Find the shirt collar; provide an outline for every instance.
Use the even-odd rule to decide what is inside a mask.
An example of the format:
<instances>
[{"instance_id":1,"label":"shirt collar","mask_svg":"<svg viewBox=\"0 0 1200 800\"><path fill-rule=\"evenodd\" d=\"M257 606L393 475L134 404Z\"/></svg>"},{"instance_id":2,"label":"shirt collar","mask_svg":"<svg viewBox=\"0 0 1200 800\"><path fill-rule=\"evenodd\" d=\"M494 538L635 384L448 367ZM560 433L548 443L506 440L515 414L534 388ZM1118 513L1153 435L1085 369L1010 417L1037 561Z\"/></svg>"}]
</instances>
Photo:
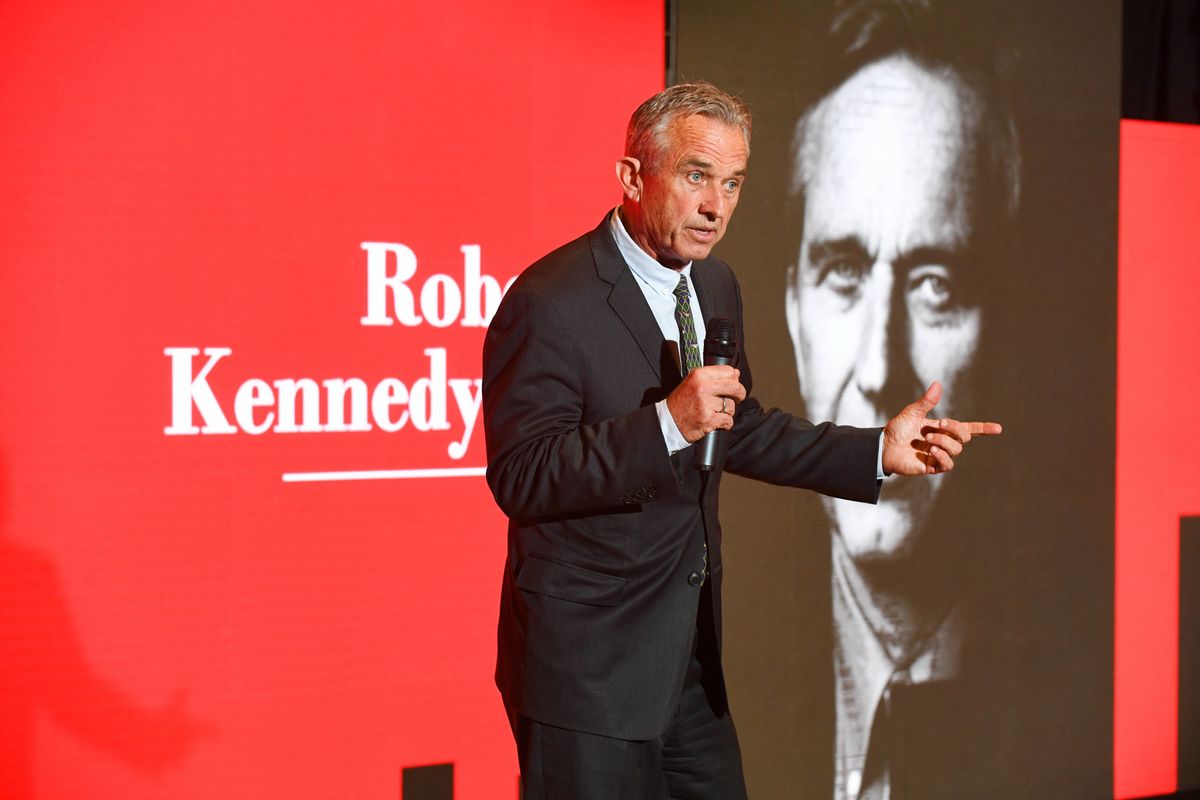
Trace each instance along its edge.
<instances>
[{"instance_id":1,"label":"shirt collar","mask_svg":"<svg viewBox=\"0 0 1200 800\"><path fill-rule=\"evenodd\" d=\"M832 541L832 580L835 639L836 708L838 719L838 747L865 754L872 720L882 693L894 676L899 683L926 683L951 679L958 674L964 623L962 609L956 608L944 619L899 664L893 660L880 640L873 624L881 624L878 609L864 608L861 586L853 573L855 567L836 533Z\"/></svg>"},{"instance_id":2,"label":"shirt collar","mask_svg":"<svg viewBox=\"0 0 1200 800\"><path fill-rule=\"evenodd\" d=\"M865 757L870 728L878 700L896 668L865 617L848 584L846 572L849 559L835 533L832 544L832 580L835 640L835 665L839 745Z\"/></svg>"},{"instance_id":3,"label":"shirt collar","mask_svg":"<svg viewBox=\"0 0 1200 800\"><path fill-rule=\"evenodd\" d=\"M614 209L610 217L610 227L615 241L621 254L635 276L654 291L667 295L672 295L679 281L680 274L689 278L692 262L688 262L682 269L678 271L660 264L641 248L630 236L621 219L618 208Z\"/></svg>"}]
</instances>

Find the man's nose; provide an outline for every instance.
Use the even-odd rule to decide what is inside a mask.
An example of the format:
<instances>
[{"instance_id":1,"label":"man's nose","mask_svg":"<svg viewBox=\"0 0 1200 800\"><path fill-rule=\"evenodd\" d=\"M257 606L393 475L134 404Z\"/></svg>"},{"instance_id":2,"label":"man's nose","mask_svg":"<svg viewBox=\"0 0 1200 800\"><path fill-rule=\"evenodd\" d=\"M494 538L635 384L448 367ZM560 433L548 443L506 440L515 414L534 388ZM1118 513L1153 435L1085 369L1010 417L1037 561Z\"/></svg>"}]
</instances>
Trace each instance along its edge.
<instances>
[{"instance_id":1,"label":"man's nose","mask_svg":"<svg viewBox=\"0 0 1200 800\"><path fill-rule=\"evenodd\" d=\"M894 280L894 270L890 264L877 263L872 266L864 286L864 329L855 365L854 379L859 390L865 397L878 398L886 387L889 377L892 328L892 300Z\"/></svg>"},{"instance_id":2,"label":"man's nose","mask_svg":"<svg viewBox=\"0 0 1200 800\"><path fill-rule=\"evenodd\" d=\"M710 186L705 191L698 210L704 217L710 221L715 221L723 217L725 213L726 199L722 193L720 187Z\"/></svg>"}]
</instances>

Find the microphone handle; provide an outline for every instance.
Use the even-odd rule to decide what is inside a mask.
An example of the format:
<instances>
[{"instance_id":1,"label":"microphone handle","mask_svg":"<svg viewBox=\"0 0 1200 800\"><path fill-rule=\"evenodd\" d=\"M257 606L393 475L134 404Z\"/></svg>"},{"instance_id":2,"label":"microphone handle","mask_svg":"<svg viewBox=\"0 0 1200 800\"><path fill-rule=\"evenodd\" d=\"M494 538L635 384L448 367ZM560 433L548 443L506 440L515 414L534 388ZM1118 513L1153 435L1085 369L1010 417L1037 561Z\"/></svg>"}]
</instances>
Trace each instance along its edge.
<instances>
[{"instance_id":1,"label":"microphone handle","mask_svg":"<svg viewBox=\"0 0 1200 800\"><path fill-rule=\"evenodd\" d=\"M723 458L725 446L725 429L715 429L704 436L699 443L700 450L696 466L703 471L713 471ZM705 354L704 366L721 365L733 365L735 358Z\"/></svg>"}]
</instances>

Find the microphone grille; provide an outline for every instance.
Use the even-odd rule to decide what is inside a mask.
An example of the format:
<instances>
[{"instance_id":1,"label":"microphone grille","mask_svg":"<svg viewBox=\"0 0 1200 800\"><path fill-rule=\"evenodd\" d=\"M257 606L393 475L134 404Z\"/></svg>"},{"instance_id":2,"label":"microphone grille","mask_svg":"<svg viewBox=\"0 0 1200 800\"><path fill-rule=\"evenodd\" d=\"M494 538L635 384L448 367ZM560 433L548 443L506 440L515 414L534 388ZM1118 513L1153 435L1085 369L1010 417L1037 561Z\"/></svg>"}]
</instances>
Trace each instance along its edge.
<instances>
[{"instance_id":1,"label":"microphone grille","mask_svg":"<svg viewBox=\"0 0 1200 800\"><path fill-rule=\"evenodd\" d=\"M724 317L713 317L708 322L706 328L706 340L710 341L719 342L723 344L736 344L737 340L737 325L735 321Z\"/></svg>"}]
</instances>

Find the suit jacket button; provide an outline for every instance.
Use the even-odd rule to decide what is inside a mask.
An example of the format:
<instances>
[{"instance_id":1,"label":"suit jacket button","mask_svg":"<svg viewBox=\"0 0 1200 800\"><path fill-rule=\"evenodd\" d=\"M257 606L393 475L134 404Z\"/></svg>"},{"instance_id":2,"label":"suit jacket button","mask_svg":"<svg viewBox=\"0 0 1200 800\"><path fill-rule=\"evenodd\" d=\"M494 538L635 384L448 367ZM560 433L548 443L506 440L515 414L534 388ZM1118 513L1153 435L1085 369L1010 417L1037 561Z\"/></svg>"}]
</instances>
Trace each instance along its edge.
<instances>
[{"instance_id":1,"label":"suit jacket button","mask_svg":"<svg viewBox=\"0 0 1200 800\"><path fill-rule=\"evenodd\" d=\"M699 572L693 572L688 576L687 581L689 585L695 587L701 585L703 579Z\"/></svg>"}]
</instances>

